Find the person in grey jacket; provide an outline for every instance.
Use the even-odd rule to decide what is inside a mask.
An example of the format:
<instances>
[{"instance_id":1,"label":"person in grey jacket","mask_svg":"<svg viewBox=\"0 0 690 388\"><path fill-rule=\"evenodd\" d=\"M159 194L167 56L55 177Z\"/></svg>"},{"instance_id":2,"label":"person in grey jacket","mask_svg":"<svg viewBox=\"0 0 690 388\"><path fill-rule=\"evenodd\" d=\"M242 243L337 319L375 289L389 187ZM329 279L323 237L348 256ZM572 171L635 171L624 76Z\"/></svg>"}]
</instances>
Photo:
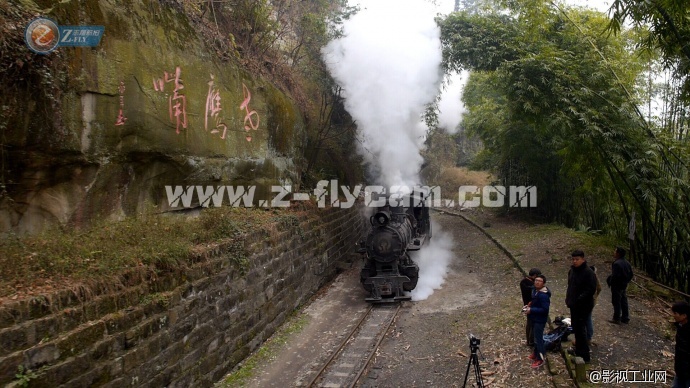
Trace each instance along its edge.
<instances>
[{"instance_id":1,"label":"person in grey jacket","mask_svg":"<svg viewBox=\"0 0 690 388\"><path fill-rule=\"evenodd\" d=\"M615 260L612 264L612 273L607 279L607 283L611 289L613 310L613 318L608 322L616 324L622 323L626 324L630 321L629 314L629 308L627 296L627 287L633 276L633 271L631 265L625 258L626 250L618 246L614 252L614 256Z\"/></svg>"}]
</instances>

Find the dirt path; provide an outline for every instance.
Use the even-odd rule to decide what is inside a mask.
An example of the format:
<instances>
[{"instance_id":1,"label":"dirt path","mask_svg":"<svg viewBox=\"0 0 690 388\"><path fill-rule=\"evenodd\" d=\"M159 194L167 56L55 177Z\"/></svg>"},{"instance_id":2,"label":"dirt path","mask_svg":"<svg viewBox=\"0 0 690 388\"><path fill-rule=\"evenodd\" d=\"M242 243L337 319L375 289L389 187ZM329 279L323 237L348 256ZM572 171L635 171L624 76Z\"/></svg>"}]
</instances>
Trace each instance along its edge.
<instances>
[{"instance_id":1,"label":"dirt path","mask_svg":"<svg viewBox=\"0 0 690 388\"><path fill-rule=\"evenodd\" d=\"M548 353L548 366L532 371L527 357L531 349L524 345L524 318L520 313L521 303L518 284L523 275L499 248L485 236L460 218L445 214L433 216L440 229L453 238L453 256L444 285L426 300L407 303L382 344L362 385L369 387L445 387L462 386L470 352L468 336L470 332L481 339L480 350L481 362L486 372L485 385L495 387L574 386L560 353ZM365 294L358 283L358 273L355 269L344 274L297 316L306 320L299 333L291 335L284 346L274 347L270 356L257 363L249 379L244 380L245 386L258 387L280 386L287 387L303 385L314 366L322 362L362 311ZM665 314L666 306L649 298L637 288L630 290L631 324L618 326L606 323L611 314L610 293L605 286L594 312L595 332L590 371L601 374L612 372L629 380L643 376L630 371L673 371L673 332ZM578 247L591 252L590 264L598 265L601 280L608 276L610 247L596 245L585 235L550 226L534 226L495 217L489 214L476 213L471 215L515 255L521 268L539 267L548 277L547 285L553 293L550 317L569 314L563 303L570 252ZM669 386L672 377L669 372L666 385L659 383L638 383L643 387ZM444 238L436 228L434 239ZM631 386L630 381L612 386Z\"/></svg>"}]
</instances>

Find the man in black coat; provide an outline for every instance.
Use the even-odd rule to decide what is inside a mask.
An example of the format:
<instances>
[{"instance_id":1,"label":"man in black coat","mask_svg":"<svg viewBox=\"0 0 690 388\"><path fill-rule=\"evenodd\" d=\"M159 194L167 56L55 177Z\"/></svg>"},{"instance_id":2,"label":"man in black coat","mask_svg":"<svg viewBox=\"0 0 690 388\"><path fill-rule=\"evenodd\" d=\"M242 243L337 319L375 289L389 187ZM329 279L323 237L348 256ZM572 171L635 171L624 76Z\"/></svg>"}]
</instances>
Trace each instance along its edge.
<instances>
[{"instance_id":1,"label":"man in black coat","mask_svg":"<svg viewBox=\"0 0 690 388\"><path fill-rule=\"evenodd\" d=\"M612 265L612 273L607 279L607 283L611 289L613 310L613 318L610 322L616 324L622 323L626 324L630 321L629 314L629 309L627 295L627 289L628 283L633 279L633 271L631 265L625 258L626 250L618 246L614 252L614 261Z\"/></svg>"},{"instance_id":2,"label":"man in black coat","mask_svg":"<svg viewBox=\"0 0 690 388\"><path fill-rule=\"evenodd\" d=\"M690 314L690 305L685 301L674 303L671 308L677 329L675 350L674 369L676 375L673 381L673 388L690 388L690 325L687 320Z\"/></svg>"},{"instance_id":3,"label":"man in black coat","mask_svg":"<svg viewBox=\"0 0 690 388\"><path fill-rule=\"evenodd\" d=\"M536 276L541 274L541 271L537 268L531 268L527 276L522 279L520 283L521 294L522 296L523 306L527 306L531 302L532 296L532 292L534 288L534 280ZM529 315L526 315L526 328L525 326L526 341L528 346L534 346L533 326Z\"/></svg>"},{"instance_id":4,"label":"man in black coat","mask_svg":"<svg viewBox=\"0 0 690 388\"><path fill-rule=\"evenodd\" d=\"M575 338L575 355L581 357L586 363L590 363L590 351L587 339L587 320L593 309L594 305L594 295L596 291L596 278L594 273L586 261L584 252L580 250L575 250L571 255L572 265L568 275L568 284L565 302L571 313L571 321Z\"/></svg>"}]
</instances>

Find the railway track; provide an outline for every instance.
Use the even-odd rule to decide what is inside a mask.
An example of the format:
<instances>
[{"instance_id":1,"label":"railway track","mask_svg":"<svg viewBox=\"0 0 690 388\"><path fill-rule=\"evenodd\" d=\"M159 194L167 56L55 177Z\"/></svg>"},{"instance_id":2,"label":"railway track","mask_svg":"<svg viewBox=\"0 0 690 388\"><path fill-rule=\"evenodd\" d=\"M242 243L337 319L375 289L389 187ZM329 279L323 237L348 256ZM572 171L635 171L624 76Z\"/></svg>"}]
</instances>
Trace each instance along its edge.
<instances>
[{"instance_id":1,"label":"railway track","mask_svg":"<svg viewBox=\"0 0 690 388\"><path fill-rule=\"evenodd\" d=\"M366 369L392 323L400 310L401 304L392 305L370 305L362 318L327 361L316 371L314 376L306 387L338 388L343 387L354 387Z\"/></svg>"}]
</instances>

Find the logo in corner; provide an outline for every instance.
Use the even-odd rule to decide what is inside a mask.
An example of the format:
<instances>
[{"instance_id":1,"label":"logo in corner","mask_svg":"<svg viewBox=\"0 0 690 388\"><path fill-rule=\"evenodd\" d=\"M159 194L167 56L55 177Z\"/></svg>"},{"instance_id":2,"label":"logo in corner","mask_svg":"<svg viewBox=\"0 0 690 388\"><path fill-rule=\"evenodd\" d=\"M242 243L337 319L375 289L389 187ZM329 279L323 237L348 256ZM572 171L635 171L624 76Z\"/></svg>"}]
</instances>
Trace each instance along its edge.
<instances>
[{"instance_id":1,"label":"logo in corner","mask_svg":"<svg viewBox=\"0 0 690 388\"><path fill-rule=\"evenodd\" d=\"M50 19L42 17L40 17L31 21L26 28L24 35L26 43L29 49L39 54L46 54L51 52L56 49L60 41L60 31L57 23Z\"/></svg>"}]
</instances>

